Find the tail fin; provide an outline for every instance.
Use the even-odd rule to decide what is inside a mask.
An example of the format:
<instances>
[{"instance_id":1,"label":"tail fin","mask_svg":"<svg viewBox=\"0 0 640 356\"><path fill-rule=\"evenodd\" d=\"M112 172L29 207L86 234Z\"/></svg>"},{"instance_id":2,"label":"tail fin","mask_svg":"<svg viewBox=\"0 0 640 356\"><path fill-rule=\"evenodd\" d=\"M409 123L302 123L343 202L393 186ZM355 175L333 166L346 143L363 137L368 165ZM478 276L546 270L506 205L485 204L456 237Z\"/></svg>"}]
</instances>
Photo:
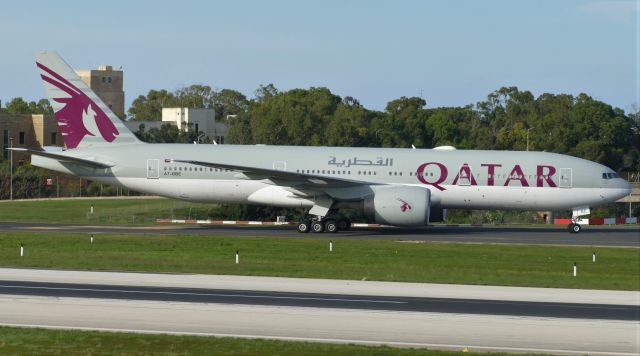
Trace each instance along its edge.
<instances>
[{"instance_id":1,"label":"tail fin","mask_svg":"<svg viewBox=\"0 0 640 356\"><path fill-rule=\"evenodd\" d=\"M107 145L141 143L136 137L124 124L80 78L66 62L55 52L36 52L35 57L37 65L51 104L65 144L68 148L106 146Z\"/></svg>"}]
</instances>

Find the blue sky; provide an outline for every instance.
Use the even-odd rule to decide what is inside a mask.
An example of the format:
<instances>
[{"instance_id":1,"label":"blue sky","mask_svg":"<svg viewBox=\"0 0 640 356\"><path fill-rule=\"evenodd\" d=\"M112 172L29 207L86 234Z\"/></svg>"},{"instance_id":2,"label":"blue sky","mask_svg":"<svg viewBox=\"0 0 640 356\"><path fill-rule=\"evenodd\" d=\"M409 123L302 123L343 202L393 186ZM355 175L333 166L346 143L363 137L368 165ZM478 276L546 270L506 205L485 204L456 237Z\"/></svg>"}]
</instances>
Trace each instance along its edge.
<instances>
[{"instance_id":1,"label":"blue sky","mask_svg":"<svg viewBox=\"0 0 640 356\"><path fill-rule=\"evenodd\" d=\"M0 98L3 102L18 95L31 100L45 97L31 56L34 50L56 50L75 68L95 68L102 63L124 68L127 107L135 97L152 89L173 90L194 83L239 90L250 97L260 84L274 83L279 90L325 86L340 96L353 96L368 108L383 110L387 102L401 96L424 96L428 107L472 105L501 86L513 86L532 91L536 96L544 92L578 94L582 92L628 111L639 105L639 3L633 0L469 1L350 1L346 0L250 1L126 1L112 0L96 6L86 1L11 1L0 6Z\"/></svg>"}]
</instances>

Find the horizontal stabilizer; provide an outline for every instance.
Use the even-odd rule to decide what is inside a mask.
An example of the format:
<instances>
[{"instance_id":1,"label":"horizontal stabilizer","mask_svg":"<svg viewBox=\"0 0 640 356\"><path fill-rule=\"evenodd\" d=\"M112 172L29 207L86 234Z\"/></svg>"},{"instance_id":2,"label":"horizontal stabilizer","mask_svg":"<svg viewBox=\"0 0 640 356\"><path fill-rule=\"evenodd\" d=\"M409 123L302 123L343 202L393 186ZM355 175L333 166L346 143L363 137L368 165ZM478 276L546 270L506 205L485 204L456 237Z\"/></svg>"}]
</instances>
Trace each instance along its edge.
<instances>
[{"instance_id":1,"label":"horizontal stabilizer","mask_svg":"<svg viewBox=\"0 0 640 356\"><path fill-rule=\"evenodd\" d=\"M54 159L59 161L77 164L87 166L94 168L109 168L114 166L114 164L105 163L85 158L80 158L67 155L62 153L40 150L29 149L23 148L7 148L7 150L11 150L15 152L27 153L33 155L41 156Z\"/></svg>"}]
</instances>

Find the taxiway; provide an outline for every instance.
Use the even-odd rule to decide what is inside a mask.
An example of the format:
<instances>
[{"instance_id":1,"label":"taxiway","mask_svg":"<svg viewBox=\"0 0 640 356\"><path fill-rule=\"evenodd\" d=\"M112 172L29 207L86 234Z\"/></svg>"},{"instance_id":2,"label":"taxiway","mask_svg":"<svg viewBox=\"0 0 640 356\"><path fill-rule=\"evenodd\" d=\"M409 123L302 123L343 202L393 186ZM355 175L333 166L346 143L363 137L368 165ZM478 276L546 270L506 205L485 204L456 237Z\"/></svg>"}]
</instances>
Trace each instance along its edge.
<instances>
[{"instance_id":1,"label":"taxiway","mask_svg":"<svg viewBox=\"0 0 640 356\"><path fill-rule=\"evenodd\" d=\"M324 237L328 239L334 237L361 239L379 239L410 240L431 242L477 243L530 244L621 247L640 247L640 227L635 226L613 227L585 227L580 234L570 234L565 227L513 227L503 226L497 227L485 226L481 227L461 226L455 227L436 225L423 228L406 229L386 227L374 228L358 228L333 234L300 234L291 226L264 226L172 225L104 225L4 222L0 222L0 231L13 232L78 233L157 234L198 234L246 237L284 237L295 238Z\"/></svg>"}]
</instances>

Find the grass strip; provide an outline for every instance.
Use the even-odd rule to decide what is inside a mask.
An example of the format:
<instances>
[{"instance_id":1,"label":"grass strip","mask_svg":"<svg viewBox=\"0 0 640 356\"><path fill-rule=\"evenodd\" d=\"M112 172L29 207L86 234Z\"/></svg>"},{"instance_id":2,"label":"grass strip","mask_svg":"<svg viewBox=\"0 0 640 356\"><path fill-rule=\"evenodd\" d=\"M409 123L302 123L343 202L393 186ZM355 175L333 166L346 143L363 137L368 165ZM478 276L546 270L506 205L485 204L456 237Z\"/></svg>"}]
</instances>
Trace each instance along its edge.
<instances>
[{"instance_id":1,"label":"grass strip","mask_svg":"<svg viewBox=\"0 0 640 356\"><path fill-rule=\"evenodd\" d=\"M88 234L0 233L0 265L7 267L26 267L95 270L141 271L341 279L516 286L620 290L640 290L640 252L634 248L615 248L564 246L424 243L410 243L387 240L374 240L333 238L333 253L328 250L329 241L325 238L287 238L267 237L261 238L191 235L144 235L98 234L91 245ZM578 267L577 278L572 275L574 261ZM240 264L235 264L235 252L240 252ZM19 253L21 242L26 250L23 258ZM597 263L592 262L592 252L597 253Z\"/></svg>"},{"instance_id":2,"label":"grass strip","mask_svg":"<svg viewBox=\"0 0 640 356\"><path fill-rule=\"evenodd\" d=\"M432 356L441 355L459 355L461 352L406 348L394 348L386 346L367 346L348 344L337 344L283 341L260 339L242 339L238 338L178 335L125 333L70 330L55 330L32 328L0 327L0 354L5 355L130 355L258 355L277 355L281 356L294 355L372 355L376 356L391 355L405 356L420 355ZM503 353L474 353L474 355L507 355Z\"/></svg>"},{"instance_id":3,"label":"grass strip","mask_svg":"<svg viewBox=\"0 0 640 356\"><path fill-rule=\"evenodd\" d=\"M108 224L155 223L157 218L198 219L206 219L212 209L216 209L218 205L191 203L161 198L141 199L106 199L97 198L93 199L87 199L24 201L0 202L0 218L4 221L33 222L62 223L93 223ZM91 206L95 207L91 214Z\"/></svg>"}]
</instances>

